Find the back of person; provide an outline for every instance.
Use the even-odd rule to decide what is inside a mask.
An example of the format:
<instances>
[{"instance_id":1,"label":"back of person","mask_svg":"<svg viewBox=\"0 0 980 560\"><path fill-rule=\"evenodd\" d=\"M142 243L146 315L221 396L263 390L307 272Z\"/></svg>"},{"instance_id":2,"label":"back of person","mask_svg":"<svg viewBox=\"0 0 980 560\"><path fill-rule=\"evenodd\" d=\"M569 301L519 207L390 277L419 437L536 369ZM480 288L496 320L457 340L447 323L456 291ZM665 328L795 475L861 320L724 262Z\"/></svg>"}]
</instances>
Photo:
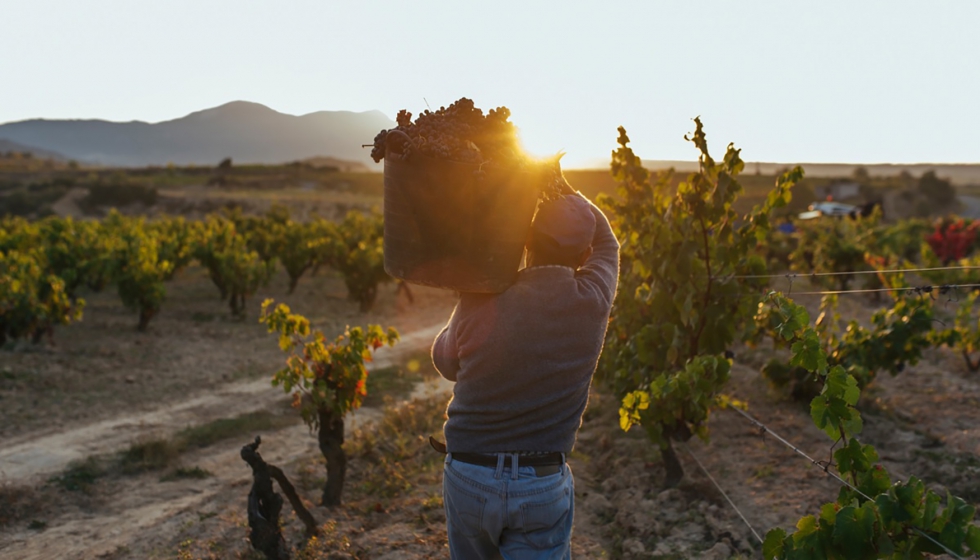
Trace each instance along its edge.
<instances>
[{"instance_id":1,"label":"back of person","mask_svg":"<svg viewBox=\"0 0 980 560\"><path fill-rule=\"evenodd\" d=\"M454 396L447 409L444 493L452 558L498 558L503 551L510 558L568 558L574 507L574 480L564 458L571 451L587 403L591 380L601 351L618 276L618 244L604 215L583 197L570 193L539 212L531 229L544 237L557 251L545 251L540 243L529 246L530 265L521 271L515 284L501 294L463 294L449 322L434 342L431 358L443 377L456 382ZM553 257L564 253L576 258Z\"/></svg>"},{"instance_id":2,"label":"back of person","mask_svg":"<svg viewBox=\"0 0 980 560\"><path fill-rule=\"evenodd\" d=\"M460 316L457 340L460 363L455 394L449 405L445 432L449 451L473 452L543 451L570 452L588 397L590 382L601 350L609 309L604 298L597 298L568 267L545 266L524 269L513 287L498 296L462 294L457 312Z\"/></svg>"}]
</instances>

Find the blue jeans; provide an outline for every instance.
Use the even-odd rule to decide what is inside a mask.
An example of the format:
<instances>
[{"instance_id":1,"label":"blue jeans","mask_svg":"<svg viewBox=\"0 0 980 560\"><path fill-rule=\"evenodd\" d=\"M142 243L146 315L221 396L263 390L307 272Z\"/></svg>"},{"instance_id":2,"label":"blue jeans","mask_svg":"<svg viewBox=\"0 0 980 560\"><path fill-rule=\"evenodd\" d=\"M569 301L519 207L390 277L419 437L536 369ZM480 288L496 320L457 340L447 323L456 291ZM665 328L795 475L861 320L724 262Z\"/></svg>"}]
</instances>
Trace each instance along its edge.
<instances>
[{"instance_id":1,"label":"blue jeans","mask_svg":"<svg viewBox=\"0 0 980 560\"><path fill-rule=\"evenodd\" d=\"M445 461L443 490L451 558L458 560L503 559L512 560L535 559L571 559L570 540L573 525L574 503L574 479L567 464L561 466L560 472L542 477L536 477L533 467L521 467L517 455L498 454L497 468L454 461L450 452ZM512 469L514 457L518 460L516 472Z\"/></svg>"}]
</instances>

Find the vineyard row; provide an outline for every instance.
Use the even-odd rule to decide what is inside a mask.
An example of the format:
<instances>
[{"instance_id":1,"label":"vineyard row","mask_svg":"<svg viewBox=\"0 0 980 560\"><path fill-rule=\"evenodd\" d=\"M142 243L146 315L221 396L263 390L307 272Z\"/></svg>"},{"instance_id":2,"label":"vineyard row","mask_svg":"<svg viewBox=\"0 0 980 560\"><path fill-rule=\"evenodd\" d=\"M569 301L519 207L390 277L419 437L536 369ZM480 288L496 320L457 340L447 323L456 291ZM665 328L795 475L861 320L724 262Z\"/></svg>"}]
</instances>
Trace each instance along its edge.
<instances>
[{"instance_id":1,"label":"vineyard row","mask_svg":"<svg viewBox=\"0 0 980 560\"><path fill-rule=\"evenodd\" d=\"M79 221L68 218L51 217L35 222L12 218L0 221L0 346L8 339L28 338L38 342L55 327L81 319L85 303L80 294L83 289L97 292L114 285L124 305L138 314L138 328L143 331L162 306L166 296L166 282L194 261L203 267L234 315L242 315L248 298L260 287L267 285L279 264L289 275L289 292L294 290L302 274L328 266L343 276L350 298L358 302L362 310L369 310L376 297L378 284L388 279L383 267L383 226L380 214L351 211L339 224L321 218L303 223L291 220L286 209L277 206L263 217L245 216L236 211L193 222L175 216L151 221L141 218L130 218L114 212L101 221Z\"/></svg>"},{"instance_id":2,"label":"vineyard row","mask_svg":"<svg viewBox=\"0 0 980 560\"><path fill-rule=\"evenodd\" d=\"M742 190L737 178L744 168L739 151L729 144L721 161L711 157L700 120L690 138L699 152L699 169L673 189L670 173L651 175L632 151L622 127L610 167L619 185L616 197L600 197L621 243L620 282L596 379L620 398L620 427L641 427L663 456L668 487L684 476L672 442L708 436L708 415L720 406L741 406L725 396L736 343L775 345L774 357L762 370L767 379L810 402L811 418L834 445L833 468L850 484L816 514L802 517L793 532L771 529L763 541L764 558L919 558L926 554L980 552L980 528L973 524L975 508L954 495L940 496L918 479L894 480L880 462L876 449L856 439L864 427L858 405L863 390L882 372L898 375L930 346L946 345L962 353L971 369L980 367L980 328L973 312L978 292L961 293L952 322L936 323L952 298L896 297L872 316L869 327L840 318L837 294L825 294L814 322L806 308L770 288L772 271L812 274L811 283L847 292L858 278L879 297L911 288L905 274L883 273L909 267L933 286L973 284L979 223L950 219L933 224L918 219L885 225L878 216L777 225L776 210L789 204L792 186L804 176L800 167L782 174L766 200L744 216L733 205ZM352 212L340 225L321 220L297 224L279 210L263 217L213 216L202 222L132 219L114 213L100 223L51 218L34 223L12 220L0 224L0 338L40 338L54 326L79 319L83 303L77 292L83 286L96 291L114 283L124 304L138 312L143 329L164 302L166 280L196 259L238 315L248 297L269 280L277 261L288 271L291 290L305 271L325 265L339 270L352 297L367 310L384 278L381 218ZM308 425L317 427L330 470L322 501L336 504L343 478L343 415L363 397L365 351L398 341L396 331L351 330L331 343L286 307L269 305L262 317L287 352L303 352L273 379L286 390L322 396L321 401L297 399Z\"/></svg>"}]
</instances>

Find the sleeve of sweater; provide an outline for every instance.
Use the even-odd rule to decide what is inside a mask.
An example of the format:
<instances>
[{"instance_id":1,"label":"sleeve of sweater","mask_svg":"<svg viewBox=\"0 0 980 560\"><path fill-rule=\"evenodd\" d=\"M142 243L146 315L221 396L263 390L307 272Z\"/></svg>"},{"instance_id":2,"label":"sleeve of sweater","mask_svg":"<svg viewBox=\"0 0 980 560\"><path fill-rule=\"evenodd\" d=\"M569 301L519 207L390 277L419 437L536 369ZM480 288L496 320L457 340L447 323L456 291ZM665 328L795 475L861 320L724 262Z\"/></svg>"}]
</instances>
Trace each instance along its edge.
<instances>
[{"instance_id":1,"label":"sleeve of sweater","mask_svg":"<svg viewBox=\"0 0 980 560\"><path fill-rule=\"evenodd\" d=\"M578 278L597 291L600 296L611 306L617 289L619 269L619 250L620 246L605 215L596 205L589 201L593 213L596 219L596 228L592 244L593 252L578 272Z\"/></svg>"},{"instance_id":2,"label":"sleeve of sweater","mask_svg":"<svg viewBox=\"0 0 980 560\"><path fill-rule=\"evenodd\" d=\"M460 367L459 358L459 352L456 337L456 328L458 305L452 315L448 323L437 336L433 344L431 351L431 355L433 363L437 371L447 380L455 382Z\"/></svg>"}]
</instances>

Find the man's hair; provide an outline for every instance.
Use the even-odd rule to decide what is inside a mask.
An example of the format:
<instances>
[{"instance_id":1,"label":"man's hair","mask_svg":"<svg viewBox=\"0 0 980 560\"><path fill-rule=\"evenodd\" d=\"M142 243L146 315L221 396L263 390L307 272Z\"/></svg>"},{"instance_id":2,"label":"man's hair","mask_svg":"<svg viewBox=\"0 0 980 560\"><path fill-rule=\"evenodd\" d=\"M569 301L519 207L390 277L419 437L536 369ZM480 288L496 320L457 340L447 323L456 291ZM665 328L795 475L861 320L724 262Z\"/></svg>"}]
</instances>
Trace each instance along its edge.
<instances>
[{"instance_id":1,"label":"man's hair","mask_svg":"<svg viewBox=\"0 0 980 560\"><path fill-rule=\"evenodd\" d=\"M527 249L533 254L533 263L535 266L546 265L558 265L576 268L580 263L581 252L577 252L573 249L563 248L549 235L536 231L532 231L531 239Z\"/></svg>"}]
</instances>

